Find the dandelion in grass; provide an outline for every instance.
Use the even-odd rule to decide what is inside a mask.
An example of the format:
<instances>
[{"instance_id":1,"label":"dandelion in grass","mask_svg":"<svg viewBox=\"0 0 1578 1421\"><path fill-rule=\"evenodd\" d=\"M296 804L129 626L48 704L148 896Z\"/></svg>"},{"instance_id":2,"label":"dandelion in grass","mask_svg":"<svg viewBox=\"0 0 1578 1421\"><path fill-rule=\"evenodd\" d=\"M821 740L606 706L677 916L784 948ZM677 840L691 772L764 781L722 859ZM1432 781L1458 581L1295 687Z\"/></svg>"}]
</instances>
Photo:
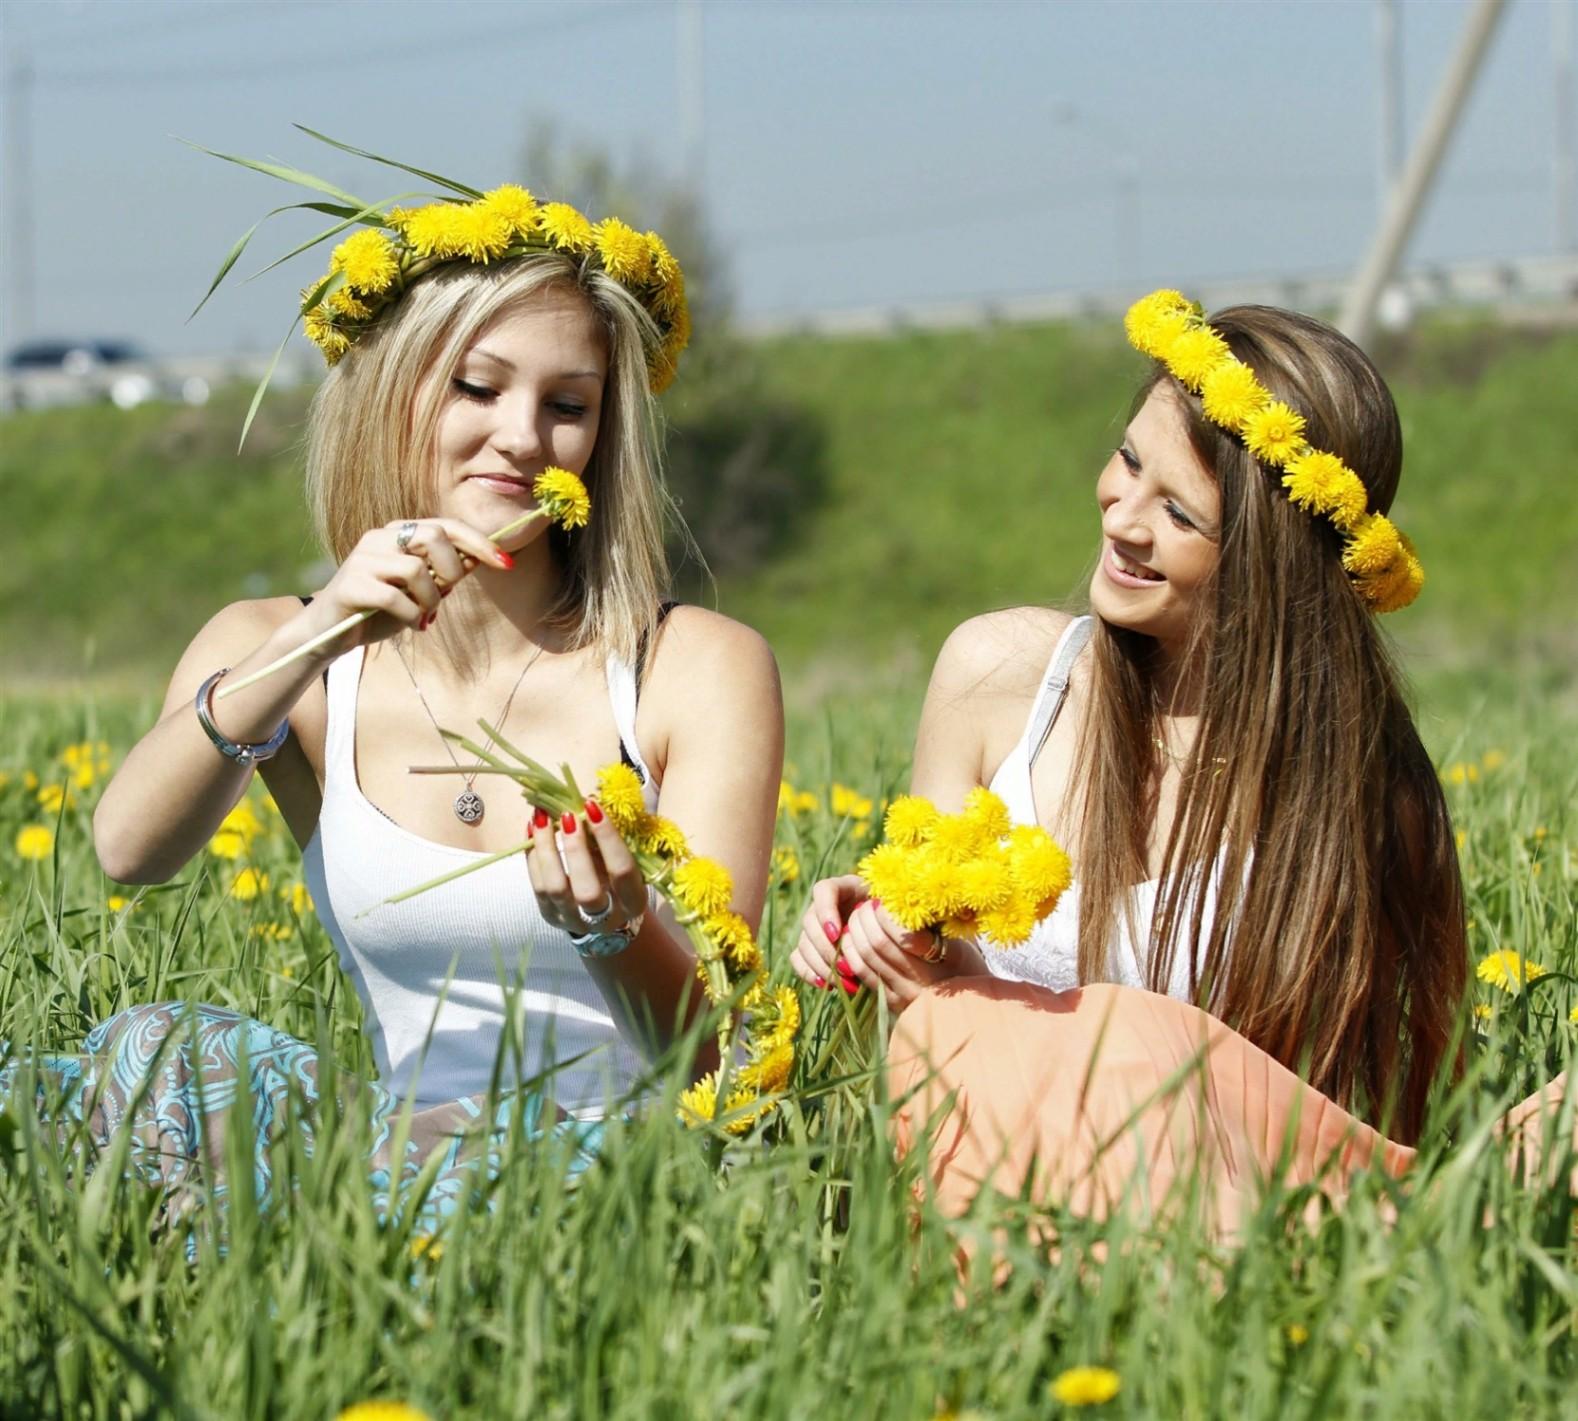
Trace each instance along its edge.
<instances>
[{"instance_id":1,"label":"dandelion in grass","mask_svg":"<svg viewBox=\"0 0 1578 1421\"><path fill-rule=\"evenodd\" d=\"M1443 772L1441 778L1450 786L1460 786L1477 783L1480 777L1478 764L1458 762L1451 765Z\"/></svg>"},{"instance_id":2,"label":"dandelion in grass","mask_svg":"<svg viewBox=\"0 0 1578 1421\"><path fill-rule=\"evenodd\" d=\"M292 913L300 918L314 911L314 905L307 887L303 882L297 881L289 886L283 896Z\"/></svg>"},{"instance_id":3,"label":"dandelion in grass","mask_svg":"<svg viewBox=\"0 0 1578 1421\"><path fill-rule=\"evenodd\" d=\"M251 902L267 891L270 885L270 879L268 874L255 868L249 867L240 871L232 881L229 890L231 897L243 902Z\"/></svg>"},{"instance_id":4,"label":"dandelion in grass","mask_svg":"<svg viewBox=\"0 0 1578 1421\"><path fill-rule=\"evenodd\" d=\"M780 887L785 887L798 881L801 875L801 866L797 855L793 847L786 845L775 848L773 856L773 869Z\"/></svg>"},{"instance_id":5,"label":"dandelion in grass","mask_svg":"<svg viewBox=\"0 0 1578 1421\"><path fill-rule=\"evenodd\" d=\"M106 909L112 913L120 913L128 907L130 900L121 895L110 895L106 901Z\"/></svg>"},{"instance_id":6,"label":"dandelion in grass","mask_svg":"<svg viewBox=\"0 0 1578 1421\"><path fill-rule=\"evenodd\" d=\"M75 808L76 798L64 785L57 783L51 783L42 786L37 793L37 802L46 813L57 816L64 808Z\"/></svg>"},{"instance_id":7,"label":"dandelion in grass","mask_svg":"<svg viewBox=\"0 0 1578 1421\"><path fill-rule=\"evenodd\" d=\"M20 858L31 861L41 861L49 858L53 852L55 844L55 834L52 828L39 824L25 826L17 833L14 843L15 851Z\"/></svg>"},{"instance_id":8,"label":"dandelion in grass","mask_svg":"<svg viewBox=\"0 0 1578 1421\"><path fill-rule=\"evenodd\" d=\"M1548 969L1542 965L1529 961L1513 950L1504 949L1490 953L1477 964L1476 973L1479 980L1510 994L1517 994L1525 984L1530 983L1547 974Z\"/></svg>"},{"instance_id":9,"label":"dandelion in grass","mask_svg":"<svg viewBox=\"0 0 1578 1421\"><path fill-rule=\"evenodd\" d=\"M339 1412L334 1421L433 1421L429 1414L407 1403L395 1401L365 1401L353 1405Z\"/></svg>"},{"instance_id":10,"label":"dandelion in grass","mask_svg":"<svg viewBox=\"0 0 1578 1421\"><path fill-rule=\"evenodd\" d=\"M787 780L781 780L778 802L779 811L794 819L816 812L820 806L820 799L812 792L799 790Z\"/></svg>"},{"instance_id":11,"label":"dandelion in grass","mask_svg":"<svg viewBox=\"0 0 1578 1421\"><path fill-rule=\"evenodd\" d=\"M1117 1396L1121 1388L1121 1379L1115 1371L1101 1366L1078 1366L1064 1371L1049 1385L1049 1392L1052 1398L1066 1406L1079 1407L1105 1404Z\"/></svg>"},{"instance_id":12,"label":"dandelion in grass","mask_svg":"<svg viewBox=\"0 0 1578 1421\"><path fill-rule=\"evenodd\" d=\"M1504 750L1497 748L1492 748L1484 753L1481 759L1481 768L1491 774L1504 767L1507 762L1508 756Z\"/></svg>"},{"instance_id":13,"label":"dandelion in grass","mask_svg":"<svg viewBox=\"0 0 1578 1421\"><path fill-rule=\"evenodd\" d=\"M838 818L867 819L873 811L874 805L872 799L847 786L836 782L831 786L829 800L832 814Z\"/></svg>"},{"instance_id":14,"label":"dandelion in grass","mask_svg":"<svg viewBox=\"0 0 1578 1421\"><path fill-rule=\"evenodd\" d=\"M1291 1323L1284 1328L1285 1335L1289 1343L1295 1348L1302 1347L1309 1339L1310 1334L1308 1328L1300 1323Z\"/></svg>"}]
</instances>

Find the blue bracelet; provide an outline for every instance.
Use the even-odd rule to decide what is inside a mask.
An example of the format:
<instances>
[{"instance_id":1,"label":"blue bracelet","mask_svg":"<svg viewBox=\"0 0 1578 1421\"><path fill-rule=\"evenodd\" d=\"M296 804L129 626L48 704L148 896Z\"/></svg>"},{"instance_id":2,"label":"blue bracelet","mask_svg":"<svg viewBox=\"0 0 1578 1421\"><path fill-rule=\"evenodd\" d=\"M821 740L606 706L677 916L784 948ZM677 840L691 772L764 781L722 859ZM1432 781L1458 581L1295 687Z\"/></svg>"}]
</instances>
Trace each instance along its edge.
<instances>
[{"instance_id":1,"label":"blue bracelet","mask_svg":"<svg viewBox=\"0 0 1578 1421\"><path fill-rule=\"evenodd\" d=\"M195 711L200 724L210 740L222 755L240 765L249 767L273 757L283 745L289 734L288 716L267 741L257 744L242 744L232 741L219 730L212 718L211 697L214 686L231 668L225 667L205 680L197 692L195 699Z\"/></svg>"}]
</instances>

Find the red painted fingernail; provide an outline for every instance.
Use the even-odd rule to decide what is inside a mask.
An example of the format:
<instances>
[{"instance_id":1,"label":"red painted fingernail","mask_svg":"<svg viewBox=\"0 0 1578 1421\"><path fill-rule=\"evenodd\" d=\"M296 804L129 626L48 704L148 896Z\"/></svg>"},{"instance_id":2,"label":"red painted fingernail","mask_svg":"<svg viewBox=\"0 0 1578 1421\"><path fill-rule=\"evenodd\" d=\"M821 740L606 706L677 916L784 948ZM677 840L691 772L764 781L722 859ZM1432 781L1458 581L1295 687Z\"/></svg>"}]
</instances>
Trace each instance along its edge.
<instances>
[{"instance_id":1,"label":"red painted fingernail","mask_svg":"<svg viewBox=\"0 0 1578 1421\"><path fill-rule=\"evenodd\" d=\"M535 811L533 819L536 828L542 829L548 827L550 821L550 817L546 811L539 807Z\"/></svg>"},{"instance_id":2,"label":"red painted fingernail","mask_svg":"<svg viewBox=\"0 0 1578 1421\"><path fill-rule=\"evenodd\" d=\"M877 909L880 909L882 905L882 900L878 897L873 897L870 901L873 907Z\"/></svg>"},{"instance_id":3,"label":"red painted fingernail","mask_svg":"<svg viewBox=\"0 0 1578 1421\"><path fill-rule=\"evenodd\" d=\"M535 830L535 826L533 821L529 819L527 823L526 830L528 835L528 839L534 838Z\"/></svg>"},{"instance_id":4,"label":"red painted fingernail","mask_svg":"<svg viewBox=\"0 0 1578 1421\"><path fill-rule=\"evenodd\" d=\"M841 979L841 985L846 995L852 996L858 993L860 989L860 983L852 978L846 977Z\"/></svg>"},{"instance_id":5,"label":"red painted fingernail","mask_svg":"<svg viewBox=\"0 0 1578 1421\"><path fill-rule=\"evenodd\" d=\"M562 829L564 833L569 834L574 833L576 829L577 821L574 815L569 812L563 812L561 820Z\"/></svg>"},{"instance_id":6,"label":"red painted fingernail","mask_svg":"<svg viewBox=\"0 0 1578 1421\"><path fill-rule=\"evenodd\" d=\"M851 930L851 926L849 923L845 923L841 929L839 934L840 938L849 934Z\"/></svg>"},{"instance_id":7,"label":"red painted fingernail","mask_svg":"<svg viewBox=\"0 0 1578 1421\"><path fill-rule=\"evenodd\" d=\"M835 966L839 973L846 977L854 976L851 966L843 956L840 956L836 959Z\"/></svg>"},{"instance_id":8,"label":"red painted fingernail","mask_svg":"<svg viewBox=\"0 0 1578 1421\"><path fill-rule=\"evenodd\" d=\"M515 565L513 557L503 550L497 550L497 557L506 570L513 570Z\"/></svg>"},{"instance_id":9,"label":"red painted fingernail","mask_svg":"<svg viewBox=\"0 0 1578 1421\"><path fill-rule=\"evenodd\" d=\"M831 921L826 921L823 925L824 932L831 944L836 944L841 935L842 931L839 925Z\"/></svg>"},{"instance_id":10,"label":"red painted fingernail","mask_svg":"<svg viewBox=\"0 0 1578 1421\"><path fill-rule=\"evenodd\" d=\"M825 977L818 975L813 980L815 985L819 988L826 989L828 985Z\"/></svg>"},{"instance_id":11,"label":"red painted fingernail","mask_svg":"<svg viewBox=\"0 0 1578 1421\"><path fill-rule=\"evenodd\" d=\"M603 813L595 800L587 800L584 805L588 819L594 824L603 822L604 817Z\"/></svg>"}]
</instances>

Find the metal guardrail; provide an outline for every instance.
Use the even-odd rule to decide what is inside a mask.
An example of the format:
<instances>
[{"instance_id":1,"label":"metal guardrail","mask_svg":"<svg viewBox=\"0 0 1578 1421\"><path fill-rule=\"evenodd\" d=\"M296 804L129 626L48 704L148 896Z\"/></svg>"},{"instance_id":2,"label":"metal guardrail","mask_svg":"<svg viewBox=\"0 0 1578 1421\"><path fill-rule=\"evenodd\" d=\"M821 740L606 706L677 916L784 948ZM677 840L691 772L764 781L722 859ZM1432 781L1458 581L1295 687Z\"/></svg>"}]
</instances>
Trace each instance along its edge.
<instances>
[{"instance_id":1,"label":"metal guardrail","mask_svg":"<svg viewBox=\"0 0 1578 1421\"><path fill-rule=\"evenodd\" d=\"M1140 291L1130 286L1017 297L885 304L797 314L768 314L740 319L739 330L750 339L799 334L838 336L882 335L907 329L930 330L968 329L998 323L1014 324L1110 317L1123 312ZM1578 303L1578 254L1417 266L1400 274L1388 289L1387 302L1394 320L1436 307L1559 305ZM1210 309L1241 303L1261 303L1319 312L1335 312L1350 288L1353 274L1345 270L1290 276L1189 281L1187 293Z\"/></svg>"}]
</instances>

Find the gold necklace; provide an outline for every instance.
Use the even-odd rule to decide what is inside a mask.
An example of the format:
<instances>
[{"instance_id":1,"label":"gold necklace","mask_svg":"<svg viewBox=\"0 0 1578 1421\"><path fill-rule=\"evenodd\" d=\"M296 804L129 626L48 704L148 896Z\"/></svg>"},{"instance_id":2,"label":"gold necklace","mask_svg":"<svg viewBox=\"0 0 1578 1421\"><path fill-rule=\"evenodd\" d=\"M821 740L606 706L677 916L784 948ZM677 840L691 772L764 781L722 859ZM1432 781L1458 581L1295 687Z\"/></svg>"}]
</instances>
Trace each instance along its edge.
<instances>
[{"instance_id":1,"label":"gold necklace","mask_svg":"<svg viewBox=\"0 0 1578 1421\"><path fill-rule=\"evenodd\" d=\"M471 827L482 822L486 811L485 802L475 788L475 781L485 765L474 766L468 777L456 756L448 738L444 735L398 642L395 651L411 682L416 695L440 739L450 759L464 779L464 788L455 796L452 808L458 820ZM528 673L544 652L545 647L539 645L526 663L512 688L494 725L502 731L517 691ZM484 752L492 746L494 735L490 732L483 748Z\"/></svg>"}]
</instances>

